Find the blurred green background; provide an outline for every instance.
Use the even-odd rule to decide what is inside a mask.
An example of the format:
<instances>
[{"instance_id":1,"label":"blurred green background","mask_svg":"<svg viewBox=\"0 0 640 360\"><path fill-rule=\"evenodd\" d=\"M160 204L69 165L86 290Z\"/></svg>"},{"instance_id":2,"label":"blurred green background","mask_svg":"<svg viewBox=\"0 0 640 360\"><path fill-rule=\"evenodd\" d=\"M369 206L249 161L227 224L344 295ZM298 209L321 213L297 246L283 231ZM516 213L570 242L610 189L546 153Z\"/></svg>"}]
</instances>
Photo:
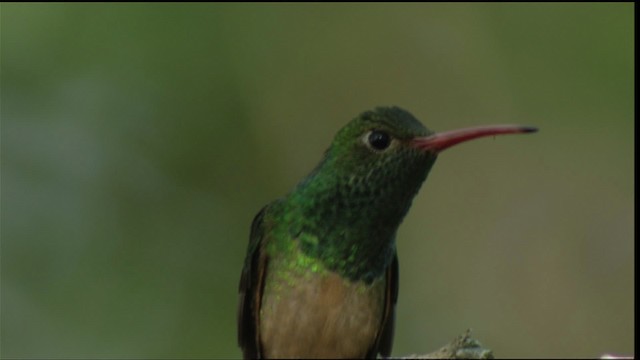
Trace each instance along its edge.
<instances>
[{"instance_id":1,"label":"blurred green background","mask_svg":"<svg viewBox=\"0 0 640 360\"><path fill-rule=\"evenodd\" d=\"M239 358L236 340L237 285L253 216L264 204L282 195L313 168L339 128L362 111L381 105L401 105L435 131L490 123L517 123L539 126L539 134L480 140L443 153L399 231L400 287L394 354L426 353L440 346L468 328L499 357L594 357L606 352L632 355L634 332L634 175L634 4L162 4L1 4L1 357L9 358Z\"/></svg>"}]
</instances>

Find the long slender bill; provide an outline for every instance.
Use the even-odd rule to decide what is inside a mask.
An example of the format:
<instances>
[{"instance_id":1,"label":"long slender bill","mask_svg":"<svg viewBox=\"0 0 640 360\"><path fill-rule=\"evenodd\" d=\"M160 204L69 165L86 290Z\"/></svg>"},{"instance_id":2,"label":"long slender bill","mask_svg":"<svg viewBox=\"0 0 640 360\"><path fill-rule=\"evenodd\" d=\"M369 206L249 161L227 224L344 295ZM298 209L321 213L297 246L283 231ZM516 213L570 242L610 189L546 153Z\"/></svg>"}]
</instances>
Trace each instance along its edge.
<instances>
[{"instance_id":1,"label":"long slender bill","mask_svg":"<svg viewBox=\"0 0 640 360\"><path fill-rule=\"evenodd\" d=\"M458 144L464 142L482 137L509 134L533 133L538 131L536 127L515 125L490 125L488 126L483 126L460 129L437 133L425 137L421 137L413 139L413 145L421 149L438 153L450 147Z\"/></svg>"}]
</instances>

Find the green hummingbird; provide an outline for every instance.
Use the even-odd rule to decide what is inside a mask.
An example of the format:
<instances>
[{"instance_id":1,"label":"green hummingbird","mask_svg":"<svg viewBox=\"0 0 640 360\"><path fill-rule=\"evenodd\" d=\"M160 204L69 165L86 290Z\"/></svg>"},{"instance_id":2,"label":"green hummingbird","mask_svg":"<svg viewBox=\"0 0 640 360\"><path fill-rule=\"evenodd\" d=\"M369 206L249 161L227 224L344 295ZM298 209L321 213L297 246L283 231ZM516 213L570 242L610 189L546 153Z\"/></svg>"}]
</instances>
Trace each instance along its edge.
<instances>
[{"instance_id":1,"label":"green hummingbird","mask_svg":"<svg viewBox=\"0 0 640 360\"><path fill-rule=\"evenodd\" d=\"M390 355L393 341L395 310L398 294L398 263L395 238L397 230L418 191L441 151L459 143L484 136L536 132L536 127L505 125L477 127L438 133L430 131L408 112L398 107L379 107L372 111L366 111L351 121L339 131L319 164L287 195L268 204L256 215L251 226L250 240L239 286L238 341L245 358L372 358Z\"/></svg>"}]
</instances>

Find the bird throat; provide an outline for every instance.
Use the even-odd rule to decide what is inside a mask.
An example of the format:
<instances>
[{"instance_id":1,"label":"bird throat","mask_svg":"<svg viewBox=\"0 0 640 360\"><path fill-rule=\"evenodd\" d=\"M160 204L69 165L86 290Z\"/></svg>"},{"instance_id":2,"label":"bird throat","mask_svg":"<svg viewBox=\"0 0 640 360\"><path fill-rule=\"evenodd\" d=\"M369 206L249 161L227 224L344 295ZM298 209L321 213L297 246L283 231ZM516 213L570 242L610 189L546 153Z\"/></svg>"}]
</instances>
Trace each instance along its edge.
<instances>
[{"instance_id":1,"label":"bird throat","mask_svg":"<svg viewBox=\"0 0 640 360\"><path fill-rule=\"evenodd\" d=\"M319 260L327 269L337 273L353 281L363 281L369 284L382 275L392 260L395 252L395 236L399 226L410 207L412 201L435 161L435 157L422 157L420 166L401 166L403 162L378 164L364 169L356 169L351 172L332 171L329 161L324 161L284 199L290 215L288 226L289 235L298 242L298 247L305 255Z\"/></svg>"}]
</instances>

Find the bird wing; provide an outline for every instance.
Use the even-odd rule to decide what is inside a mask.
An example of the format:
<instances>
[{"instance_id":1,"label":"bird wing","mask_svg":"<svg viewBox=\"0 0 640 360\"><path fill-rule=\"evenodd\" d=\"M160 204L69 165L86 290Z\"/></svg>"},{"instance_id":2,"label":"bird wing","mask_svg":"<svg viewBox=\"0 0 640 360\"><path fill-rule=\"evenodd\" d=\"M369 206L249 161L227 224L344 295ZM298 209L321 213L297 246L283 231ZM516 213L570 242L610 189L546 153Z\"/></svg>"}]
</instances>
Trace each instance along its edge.
<instances>
[{"instance_id":1,"label":"bird wing","mask_svg":"<svg viewBox=\"0 0 640 360\"><path fill-rule=\"evenodd\" d=\"M382 357L389 357L392 351L395 323L395 309L398 297L399 281L399 269L397 253L394 253L393 261L388 268L386 274L386 285L385 310L381 325L382 331L379 333L375 343L376 344L368 356L368 358L375 358L379 352Z\"/></svg>"},{"instance_id":2,"label":"bird wing","mask_svg":"<svg viewBox=\"0 0 640 360\"><path fill-rule=\"evenodd\" d=\"M254 359L260 357L260 344L258 331L259 327L259 315L263 286L263 282L266 266L266 257L261 249L264 236L263 218L268 206L267 205L256 215L252 223L249 243L244 265L241 276L239 287L239 303L237 319L238 323L238 343L242 350L244 359Z\"/></svg>"}]
</instances>

